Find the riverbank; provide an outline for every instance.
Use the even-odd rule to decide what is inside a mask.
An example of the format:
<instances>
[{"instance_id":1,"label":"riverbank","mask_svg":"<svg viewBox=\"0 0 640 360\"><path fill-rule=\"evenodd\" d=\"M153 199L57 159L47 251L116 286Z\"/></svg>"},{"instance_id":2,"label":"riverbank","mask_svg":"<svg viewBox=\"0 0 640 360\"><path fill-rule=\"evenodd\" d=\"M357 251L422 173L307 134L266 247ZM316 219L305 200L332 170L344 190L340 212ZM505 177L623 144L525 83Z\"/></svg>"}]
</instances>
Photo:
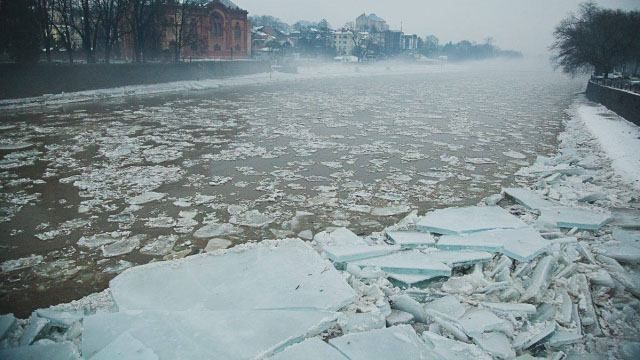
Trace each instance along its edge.
<instances>
[{"instance_id":1,"label":"riverbank","mask_svg":"<svg viewBox=\"0 0 640 360\"><path fill-rule=\"evenodd\" d=\"M351 64L319 64L303 65L298 67L298 73L291 73L263 71L248 75L238 75L230 77L168 82L142 85L132 85L45 95L10 99L0 99L0 109L24 109L38 107L60 106L67 104L106 101L110 100L173 93L177 93L238 86L267 84L291 81L384 75L402 75L460 71L467 69L468 65L458 64L442 66L424 64L410 65L402 63L379 64L363 66Z\"/></svg>"},{"instance_id":2,"label":"riverbank","mask_svg":"<svg viewBox=\"0 0 640 360\"><path fill-rule=\"evenodd\" d=\"M599 103L638 126L640 126L640 94L636 92L616 88L597 83L589 80L586 91L586 97L590 100Z\"/></svg>"},{"instance_id":3,"label":"riverbank","mask_svg":"<svg viewBox=\"0 0 640 360\"><path fill-rule=\"evenodd\" d=\"M513 358L518 354L557 358L561 356L634 359L640 350L639 282L640 240L640 203L633 174L615 161L625 148L628 161L638 160L638 141L633 141L632 127L619 133L628 135L624 148L614 147L610 136L593 122L617 123L621 120L595 104L580 99L571 107L556 156L542 157L518 172L518 183L534 184L528 197L504 193L483 199L481 206L497 204L509 213L508 221L521 221L542 236L542 249L530 258L520 257L488 243L462 245L476 254L449 252L447 266L454 268L449 276L423 274L405 262L401 265L412 269L410 277L398 270L347 266L339 264L374 255L415 253L433 257L443 253L446 238L450 247L454 238L437 236L421 244L409 241L403 245L423 249L402 251L390 244L392 231L417 231L438 213L429 211L424 218L414 213L382 232L360 237L343 230L326 229L305 245L287 240L244 245L228 250L213 250L212 254L132 268L111 281L111 288L71 303L36 312L29 320L17 320L0 346L5 348L32 343L37 344L18 350L5 350L4 356L16 351L59 351L66 356L107 356L128 351L160 356L180 355L185 357L201 355L243 358L295 355L300 350L308 357L338 350L336 359L355 350L369 358L380 357ZM544 205L549 203L585 212L611 215L607 224L591 224L591 219L579 218L570 224L559 225ZM280 252L293 251L300 255L258 268L249 265L238 269L232 257L250 257L257 252L275 260ZM176 309L188 310L194 300L200 316L213 321L200 323L190 313L174 316ZM203 264L209 258L230 267L209 272ZM211 285L203 289L190 280L205 273ZM335 252L334 242L350 241L349 254ZM284 319L292 324L288 333L275 330ZM239 315L235 320L220 317L219 309ZM200 263L190 277L175 275ZM162 290L147 279L159 276L163 279ZM304 298L304 314L291 312ZM192 336L196 333L214 333L214 338ZM376 348L380 345L395 352L385 354ZM226 289L209 295L205 289ZM454 225L469 226L466 221L454 221ZM418 275L427 276L411 287ZM239 335L240 329L249 330L245 338ZM217 321L224 321L224 329L216 327ZM303 266L295 261L310 258ZM251 325L244 324L243 317L249 317ZM170 348L161 345L162 341L173 344ZM276 287L279 293L261 287ZM136 281L145 278L144 288ZM254 309L263 309L259 316Z\"/></svg>"}]
</instances>

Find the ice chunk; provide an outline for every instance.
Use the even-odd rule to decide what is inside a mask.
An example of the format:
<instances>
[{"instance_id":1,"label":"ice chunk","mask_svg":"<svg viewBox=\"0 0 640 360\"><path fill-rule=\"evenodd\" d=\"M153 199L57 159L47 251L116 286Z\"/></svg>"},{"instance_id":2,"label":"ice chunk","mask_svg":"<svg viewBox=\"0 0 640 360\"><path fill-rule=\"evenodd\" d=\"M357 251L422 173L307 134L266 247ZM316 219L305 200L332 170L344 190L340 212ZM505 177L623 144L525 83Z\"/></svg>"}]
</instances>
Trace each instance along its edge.
<instances>
[{"instance_id":1,"label":"ice chunk","mask_svg":"<svg viewBox=\"0 0 640 360\"><path fill-rule=\"evenodd\" d=\"M556 329L556 325L555 321L548 321L550 322L536 324L526 331L520 332L515 338L513 342L513 346L517 351L521 351L527 349L532 346L548 337L554 333Z\"/></svg>"},{"instance_id":2,"label":"ice chunk","mask_svg":"<svg viewBox=\"0 0 640 360\"><path fill-rule=\"evenodd\" d=\"M348 262L380 256L389 254L400 250L400 246L380 245L328 245L323 247L324 252L327 254L328 258L335 262Z\"/></svg>"},{"instance_id":3,"label":"ice chunk","mask_svg":"<svg viewBox=\"0 0 640 360\"><path fill-rule=\"evenodd\" d=\"M453 360L466 360L470 359L487 360L493 359L491 357L477 346L454 340L438 335L429 331L422 332L422 338L429 349L433 352L439 355L442 359Z\"/></svg>"},{"instance_id":4,"label":"ice chunk","mask_svg":"<svg viewBox=\"0 0 640 360\"><path fill-rule=\"evenodd\" d=\"M107 233L96 234L89 236L83 236L78 240L77 245L91 248L95 248L100 247L104 245L110 244L122 239L128 236L129 232L113 232Z\"/></svg>"},{"instance_id":5,"label":"ice chunk","mask_svg":"<svg viewBox=\"0 0 640 360\"><path fill-rule=\"evenodd\" d=\"M227 223L209 223L194 232L193 236L197 238L209 238L242 233L242 229L234 225Z\"/></svg>"},{"instance_id":6,"label":"ice chunk","mask_svg":"<svg viewBox=\"0 0 640 360\"><path fill-rule=\"evenodd\" d=\"M275 221L275 218L261 213L257 210L251 210L243 213L231 216L229 222L233 224L245 226L250 227L262 228Z\"/></svg>"},{"instance_id":7,"label":"ice chunk","mask_svg":"<svg viewBox=\"0 0 640 360\"><path fill-rule=\"evenodd\" d=\"M504 155L511 158L516 159L526 159L526 155L523 154L519 152L512 150L508 150L510 151L503 152Z\"/></svg>"},{"instance_id":8,"label":"ice chunk","mask_svg":"<svg viewBox=\"0 0 640 360\"><path fill-rule=\"evenodd\" d=\"M460 236L452 235L445 235L440 238L437 245L438 248L453 250L475 250L495 252L500 252L516 260L523 262L530 261L548 249L549 245L549 241L541 237L539 232L529 227L517 229L501 229L478 232Z\"/></svg>"},{"instance_id":9,"label":"ice chunk","mask_svg":"<svg viewBox=\"0 0 640 360\"><path fill-rule=\"evenodd\" d=\"M438 250L432 249L432 251L426 251L425 255L433 261L441 262L453 268L463 266L490 261L493 257L493 254L481 251L456 251Z\"/></svg>"},{"instance_id":10,"label":"ice chunk","mask_svg":"<svg viewBox=\"0 0 640 360\"><path fill-rule=\"evenodd\" d=\"M396 273L385 271L387 277L400 283L405 286L412 286L432 279L437 278L443 275L423 275Z\"/></svg>"},{"instance_id":11,"label":"ice chunk","mask_svg":"<svg viewBox=\"0 0 640 360\"><path fill-rule=\"evenodd\" d=\"M621 242L626 243L632 243L636 242L640 243L640 231L628 230L617 228L615 228L612 233L614 239Z\"/></svg>"},{"instance_id":12,"label":"ice chunk","mask_svg":"<svg viewBox=\"0 0 640 360\"><path fill-rule=\"evenodd\" d=\"M289 239L280 241L264 241L248 249L232 249L221 255L206 254L196 255L183 259L166 262L152 263L129 269L112 280L110 286L114 298L120 309L186 310L195 308L215 310L222 309L242 309L301 308L331 310L337 310L353 301L355 292L329 262L321 258L318 253L300 240Z\"/></svg>"},{"instance_id":13,"label":"ice chunk","mask_svg":"<svg viewBox=\"0 0 640 360\"><path fill-rule=\"evenodd\" d=\"M38 255L30 255L30 256L22 258L10 260L5 261L0 264L0 268L3 273L9 272L26 268L32 267L42 262L44 256Z\"/></svg>"},{"instance_id":14,"label":"ice chunk","mask_svg":"<svg viewBox=\"0 0 640 360\"><path fill-rule=\"evenodd\" d=\"M612 211L613 220L612 223L623 228L638 229L640 228L640 210L636 209L622 208L613 208Z\"/></svg>"},{"instance_id":15,"label":"ice chunk","mask_svg":"<svg viewBox=\"0 0 640 360\"><path fill-rule=\"evenodd\" d=\"M379 207L373 208L371 211L371 215L376 216L393 216L403 214L408 212L412 209L407 205L396 205L398 206Z\"/></svg>"},{"instance_id":16,"label":"ice chunk","mask_svg":"<svg viewBox=\"0 0 640 360\"><path fill-rule=\"evenodd\" d=\"M636 264L640 263L640 242L635 243L611 244L607 244L602 250L606 256L610 257L622 263L632 264Z\"/></svg>"},{"instance_id":17,"label":"ice chunk","mask_svg":"<svg viewBox=\"0 0 640 360\"><path fill-rule=\"evenodd\" d=\"M539 221L545 223L552 223L561 228L575 228L587 230L597 230L610 220L611 218L610 214L581 208L565 207L554 207L542 209Z\"/></svg>"},{"instance_id":18,"label":"ice chunk","mask_svg":"<svg viewBox=\"0 0 640 360\"><path fill-rule=\"evenodd\" d=\"M91 358L91 360L109 360L116 359L139 360L158 360L159 358L155 353L141 342L135 338L128 332L124 332L113 341L107 345L94 355Z\"/></svg>"},{"instance_id":19,"label":"ice chunk","mask_svg":"<svg viewBox=\"0 0 640 360\"><path fill-rule=\"evenodd\" d=\"M44 359L51 360L79 360L80 356L74 345L69 342L62 342L60 343L56 343L38 344L30 346L25 346L0 350L0 359L7 360L40 360Z\"/></svg>"},{"instance_id":20,"label":"ice chunk","mask_svg":"<svg viewBox=\"0 0 640 360\"><path fill-rule=\"evenodd\" d=\"M316 337L304 340L303 342L290 346L283 351L274 355L270 360L298 360L302 359L311 360L349 360L333 347Z\"/></svg>"},{"instance_id":21,"label":"ice chunk","mask_svg":"<svg viewBox=\"0 0 640 360\"><path fill-rule=\"evenodd\" d=\"M509 340L505 334L496 332L491 332L474 335L473 340L479 347L498 359L510 360L515 358L516 354L511 345Z\"/></svg>"},{"instance_id":22,"label":"ice chunk","mask_svg":"<svg viewBox=\"0 0 640 360\"><path fill-rule=\"evenodd\" d=\"M435 240L433 238L430 233L419 232L405 231L390 231L386 233L387 238L394 244L399 246L404 249L409 248L413 248L433 246L435 244Z\"/></svg>"},{"instance_id":23,"label":"ice chunk","mask_svg":"<svg viewBox=\"0 0 640 360\"><path fill-rule=\"evenodd\" d=\"M430 350L429 350L418 336L411 326L407 325L401 325L383 329L372 330L368 332L354 333L331 339L329 343L335 347L350 360L374 360L379 359L383 360L394 359L427 359L432 358L436 355Z\"/></svg>"},{"instance_id":24,"label":"ice chunk","mask_svg":"<svg viewBox=\"0 0 640 360\"><path fill-rule=\"evenodd\" d=\"M15 316L11 313L9 314L0 315L0 340L1 340L7 336L9 332L13 330L13 329L16 325L17 322Z\"/></svg>"},{"instance_id":25,"label":"ice chunk","mask_svg":"<svg viewBox=\"0 0 640 360\"><path fill-rule=\"evenodd\" d=\"M414 322L414 316L410 313L398 310L396 309L391 310L391 314L386 317L386 323L389 327L402 324L410 324Z\"/></svg>"},{"instance_id":26,"label":"ice chunk","mask_svg":"<svg viewBox=\"0 0 640 360\"><path fill-rule=\"evenodd\" d=\"M209 240L205 248L205 252L211 252L222 249L225 249L232 245L232 242L228 240L219 238L214 238Z\"/></svg>"},{"instance_id":27,"label":"ice chunk","mask_svg":"<svg viewBox=\"0 0 640 360\"><path fill-rule=\"evenodd\" d=\"M429 321L427 314L425 310L422 305L415 300L409 296L405 294L398 295L394 295L389 298L391 305L392 309L394 309L409 313L414 317L416 321L424 323L428 323Z\"/></svg>"},{"instance_id":28,"label":"ice chunk","mask_svg":"<svg viewBox=\"0 0 640 360\"><path fill-rule=\"evenodd\" d=\"M130 336L162 359L251 359L270 355L309 336L315 336L330 327L336 321L336 313L306 309L304 310L207 311L122 311L115 313L99 313L85 318L82 342L82 352L85 357L90 357L109 346L123 333L128 332ZM135 346L129 341L127 346Z\"/></svg>"},{"instance_id":29,"label":"ice chunk","mask_svg":"<svg viewBox=\"0 0 640 360\"><path fill-rule=\"evenodd\" d=\"M26 346L32 344L41 332L49 323L49 319L42 318L33 313L28 324L25 328L19 340L19 346Z\"/></svg>"},{"instance_id":30,"label":"ice chunk","mask_svg":"<svg viewBox=\"0 0 640 360\"><path fill-rule=\"evenodd\" d=\"M428 275L431 276L450 276L451 272L451 268L440 261L433 260L431 256L416 250L409 250L379 257L356 261L350 263L363 267L378 267L385 271L397 274Z\"/></svg>"},{"instance_id":31,"label":"ice chunk","mask_svg":"<svg viewBox=\"0 0 640 360\"><path fill-rule=\"evenodd\" d=\"M164 193L160 193L150 191L152 192L147 192L143 193L140 195L127 199L127 203L131 205L140 205L159 200L165 197L167 195Z\"/></svg>"},{"instance_id":32,"label":"ice chunk","mask_svg":"<svg viewBox=\"0 0 640 360\"><path fill-rule=\"evenodd\" d=\"M512 215L508 211L496 206L488 206L482 207L475 206L471 207L449 208L436 210L427 214L417 221L416 228L421 231L442 234L458 234L502 228L519 228L527 226L520 219Z\"/></svg>"},{"instance_id":33,"label":"ice chunk","mask_svg":"<svg viewBox=\"0 0 640 360\"><path fill-rule=\"evenodd\" d=\"M143 235L132 236L132 237L119 240L115 242L101 247L102 252L104 257L113 257L122 255L130 253L140 245L140 240L145 236Z\"/></svg>"},{"instance_id":34,"label":"ice chunk","mask_svg":"<svg viewBox=\"0 0 640 360\"><path fill-rule=\"evenodd\" d=\"M337 245L368 245L365 241L354 233L346 228L342 227L330 232L323 231L319 233L314 236L315 241L322 246Z\"/></svg>"},{"instance_id":35,"label":"ice chunk","mask_svg":"<svg viewBox=\"0 0 640 360\"><path fill-rule=\"evenodd\" d=\"M547 344L552 347L560 347L566 345L572 344L582 341L583 336L573 331L562 330L558 330L548 340Z\"/></svg>"},{"instance_id":36,"label":"ice chunk","mask_svg":"<svg viewBox=\"0 0 640 360\"><path fill-rule=\"evenodd\" d=\"M459 322L462 326L465 332L472 337L485 332L494 331L498 331L507 334L511 334L513 330L512 326L507 322L496 316L493 312L483 309L479 309L475 308L468 311L459 319Z\"/></svg>"},{"instance_id":37,"label":"ice chunk","mask_svg":"<svg viewBox=\"0 0 640 360\"><path fill-rule=\"evenodd\" d=\"M84 313L80 311L58 311L50 309L37 309L36 314L40 317L49 320L51 324L56 326L61 327L67 328L73 325L73 323L78 322L84 317Z\"/></svg>"},{"instance_id":38,"label":"ice chunk","mask_svg":"<svg viewBox=\"0 0 640 360\"><path fill-rule=\"evenodd\" d=\"M538 210L545 208L552 207L556 204L545 199L535 191L530 190L522 188L502 188L503 192L508 196L513 199L518 203L529 209Z\"/></svg>"},{"instance_id":39,"label":"ice chunk","mask_svg":"<svg viewBox=\"0 0 640 360\"><path fill-rule=\"evenodd\" d=\"M527 285L525 292L521 297L521 301L533 300L535 302L539 302L545 294L550 282L551 275L557 263L556 259L552 255L548 255L540 260L537 264L530 281Z\"/></svg>"},{"instance_id":40,"label":"ice chunk","mask_svg":"<svg viewBox=\"0 0 640 360\"><path fill-rule=\"evenodd\" d=\"M160 235L153 241L145 245L140 249L140 253L148 255L165 255L169 254L172 250L178 238L176 235Z\"/></svg>"},{"instance_id":41,"label":"ice chunk","mask_svg":"<svg viewBox=\"0 0 640 360\"><path fill-rule=\"evenodd\" d=\"M455 296L451 295L447 295L440 298L434 300L424 305L425 309L432 310L436 311L440 313L445 314L454 318L460 318L466 311L465 307Z\"/></svg>"},{"instance_id":42,"label":"ice chunk","mask_svg":"<svg viewBox=\"0 0 640 360\"><path fill-rule=\"evenodd\" d=\"M498 313L513 314L536 314L536 308L533 304L519 303L500 303L486 302L482 302L481 305L486 308Z\"/></svg>"},{"instance_id":43,"label":"ice chunk","mask_svg":"<svg viewBox=\"0 0 640 360\"><path fill-rule=\"evenodd\" d=\"M338 324L345 335L347 333L367 331L375 329L384 328L386 324L385 316L380 313L366 312L368 313L341 313L338 317Z\"/></svg>"}]
</instances>

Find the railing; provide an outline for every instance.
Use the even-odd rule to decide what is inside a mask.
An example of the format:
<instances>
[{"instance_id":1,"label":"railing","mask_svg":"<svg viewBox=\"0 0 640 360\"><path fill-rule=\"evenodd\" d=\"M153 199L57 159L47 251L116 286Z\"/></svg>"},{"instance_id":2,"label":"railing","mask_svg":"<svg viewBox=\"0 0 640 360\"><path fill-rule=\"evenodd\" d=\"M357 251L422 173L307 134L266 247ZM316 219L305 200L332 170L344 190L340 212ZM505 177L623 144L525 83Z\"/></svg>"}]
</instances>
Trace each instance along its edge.
<instances>
[{"instance_id":1,"label":"railing","mask_svg":"<svg viewBox=\"0 0 640 360\"><path fill-rule=\"evenodd\" d=\"M640 80L636 80L623 78L604 78L592 76L591 81L596 84L632 92L640 94Z\"/></svg>"}]
</instances>

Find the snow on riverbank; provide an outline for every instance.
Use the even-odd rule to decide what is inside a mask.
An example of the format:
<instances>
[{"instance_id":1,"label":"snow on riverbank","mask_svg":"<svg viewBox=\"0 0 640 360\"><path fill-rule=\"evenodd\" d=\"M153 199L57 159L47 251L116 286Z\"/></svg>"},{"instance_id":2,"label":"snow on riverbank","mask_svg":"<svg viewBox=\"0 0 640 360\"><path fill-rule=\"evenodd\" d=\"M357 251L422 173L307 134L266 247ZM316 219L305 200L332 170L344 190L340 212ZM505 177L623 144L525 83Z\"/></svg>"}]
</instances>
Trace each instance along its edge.
<instances>
[{"instance_id":1,"label":"snow on riverbank","mask_svg":"<svg viewBox=\"0 0 640 360\"><path fill-rule=\"evenodd\" d=\"M640 127L637 126L614 113L603 106L595 106L591 103L580 102L576 109L577 116L583 121L587 128L597 140L602 149L612 161L612 165L616 172L636 188L640 190Z\"/></svg>"},{"instance_id":2,"label":"snow on riverbank","mask_svg":"<svg viewBox=\"0 0 640 360\"><path fill-rule=\"evenodd\" d=\"M116 98L202 90L236 86L263 84L291 81L351 77L386 75L397 74L395 75L460 71L464 69L464 65L452 65L440 66L421 64L413 65L401 64L369 65L365 66L350 64L322 64L324 65L304 66L298 67L298 74L276 72L268 73L262 73L218 79L214 79L191 81L182 81L166 83L128 86L113 88L82 91L69 93L51 94L28 98L0 100L0 109L20 109L41 106L53 106L65 104L106 100Z\"/></svg>"}]
</instances>

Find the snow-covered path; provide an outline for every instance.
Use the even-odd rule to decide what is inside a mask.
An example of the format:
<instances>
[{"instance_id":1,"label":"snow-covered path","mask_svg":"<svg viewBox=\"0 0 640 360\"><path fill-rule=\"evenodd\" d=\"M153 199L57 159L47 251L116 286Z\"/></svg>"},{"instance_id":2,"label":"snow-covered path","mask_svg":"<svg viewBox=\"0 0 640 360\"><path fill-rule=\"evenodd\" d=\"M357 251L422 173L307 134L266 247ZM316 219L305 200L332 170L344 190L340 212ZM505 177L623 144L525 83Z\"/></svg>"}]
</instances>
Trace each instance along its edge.
<instances>
[{"instance_id":1,"label":"snow-covered path","mask_svg":"<svg viewBox=\"0 0 640 360\"><path fill-rule=\"evenodd\" d=\"M612 166L618 175L633 185L636 189L640 189L640 128L632 123L619 116L605 107L586 102L580 102L577 107L577 114L589 130L598 141L602 149L612 161Z\"/></svg>"}]
</instances>

